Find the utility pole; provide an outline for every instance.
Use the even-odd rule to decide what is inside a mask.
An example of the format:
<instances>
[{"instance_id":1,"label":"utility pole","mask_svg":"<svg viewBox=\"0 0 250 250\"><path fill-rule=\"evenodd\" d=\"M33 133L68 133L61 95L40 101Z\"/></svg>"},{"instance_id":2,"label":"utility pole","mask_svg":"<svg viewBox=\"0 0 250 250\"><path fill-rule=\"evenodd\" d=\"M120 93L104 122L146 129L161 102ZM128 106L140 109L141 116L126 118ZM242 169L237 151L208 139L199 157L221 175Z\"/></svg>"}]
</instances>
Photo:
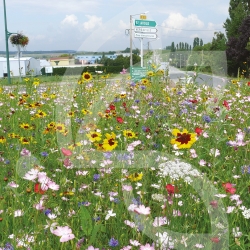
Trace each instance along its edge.
<instances>
[{"instance_id":1,"label":"utility pole","mask_svg":"<svg viewBox=\"0 0 250 250\"><path fill-rule=\"evenodd\" d=\"M3 0L4 14L5 30L5 34L6 50L6 61L7 65L8 83L11 84L10 71L9 55L8 41L9 37L12 33L9 33L7 29L7 22L6 11L6 7L5 0Z\"/></svg>"}]
</instances>

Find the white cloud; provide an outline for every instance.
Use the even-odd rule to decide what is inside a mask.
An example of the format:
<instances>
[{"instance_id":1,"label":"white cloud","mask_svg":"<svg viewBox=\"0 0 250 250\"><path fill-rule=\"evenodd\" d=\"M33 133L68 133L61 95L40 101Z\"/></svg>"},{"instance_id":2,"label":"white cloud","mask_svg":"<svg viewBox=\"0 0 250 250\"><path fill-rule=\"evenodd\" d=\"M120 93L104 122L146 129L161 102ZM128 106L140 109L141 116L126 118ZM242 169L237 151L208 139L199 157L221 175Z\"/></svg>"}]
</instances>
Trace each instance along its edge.
<instances>
[{"instance_id":1,"label":"white cloud","mask_svg":"<svg viewBox=\"0 0 250 250\"><path fill-rule=\"evenodd\" d=\"M182 14L178 13L171 13L167 19L163 21L162 25L163 27L163 32L165 33L174 32L172 31L179 33L181 32L181 29L195 29L195 30L204 28L204 23L198 18L196 14L191 14L186 17L182 16Z\"/></svg>"},{"instance_id":2,"label":"white cloud","mask_svg":"<svg viewBox=\"0 0 250 250\"><path fill-rule=\"evenodd\" d=\"M129 28L129 24L124 22L125 21L121 20L119 22L119 28L124 30Z\"/></svg>"},{"instance_id":3,"label":"white cloud","mask_svg":"<svg viewBox=\"0 0 250 250\"><path fill-rule=\"evenodd\" d=\"M63 25L68 25L75 26L79 23L78 22L77 16L76 16L73 14L69 15L66 15L66 17L64 19L61 23Z\"/></svg>"},{"instance_id":4,"label":"white cloud","mask_svg":"<svg viewBox=\"0 0 250 250\"><path fill-rule=\"evenodd\" d=\"M90 30L102 25L102 18L100 17L98 17L94 15L87 15L85 16L89 19L88 21L83 23L83 26L85 30Z\"/></svg>"}]
</instances>

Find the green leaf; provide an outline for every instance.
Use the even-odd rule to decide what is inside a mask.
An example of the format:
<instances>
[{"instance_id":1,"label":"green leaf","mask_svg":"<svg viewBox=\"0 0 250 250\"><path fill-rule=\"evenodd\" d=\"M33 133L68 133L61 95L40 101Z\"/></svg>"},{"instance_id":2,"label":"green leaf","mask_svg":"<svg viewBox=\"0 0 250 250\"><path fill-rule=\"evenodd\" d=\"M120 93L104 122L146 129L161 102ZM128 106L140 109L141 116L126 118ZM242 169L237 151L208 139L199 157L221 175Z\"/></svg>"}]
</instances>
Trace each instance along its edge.
<instances>
[{"instance_id":1,"label":"green leaf","mask_svg":"<svg viewBox=\"0 0 250 250\"><path fill-rule=\"evenodd\" d=\"M93 228L92 219L86 207L85 206L81 206L80 208L79 215L80 213L80 217L82 228L82 229L87 237L88 236L91 234Z\"/></svg>"},{"instance_id":2,"label":"green leaf","mask_svg":"<svg viewBox=\"0 0 250 250\"><path fill-rule=\"evenodd\" d=\"M93 230L91 234L91 237L88 244L89 244L89 246L93 244L95 239L96 239L96 236L98 232L102 229L102 224L95 224Z\"/></svg>"}]
</instances>

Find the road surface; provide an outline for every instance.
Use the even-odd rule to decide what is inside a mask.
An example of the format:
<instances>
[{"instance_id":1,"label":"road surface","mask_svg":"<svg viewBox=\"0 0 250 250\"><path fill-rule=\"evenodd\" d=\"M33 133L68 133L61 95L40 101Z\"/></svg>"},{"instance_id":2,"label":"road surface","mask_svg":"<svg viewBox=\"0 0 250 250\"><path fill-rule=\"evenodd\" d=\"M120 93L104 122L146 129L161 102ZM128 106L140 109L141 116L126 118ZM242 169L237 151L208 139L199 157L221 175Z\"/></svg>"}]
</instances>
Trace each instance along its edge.
<instances>
[{"instance_id":1,"label":"road surface","mask_svg":"<svg viewBox=\"0 0 250 250\"><path fill-rule=\"evenodd\" d=\"M199 84L205 84L209 86L216 87L219 85L223 87L224 86L225 86L228 81L227 77L220 77L206 74L202 73L198 73L198 75L195 82L196 82ZM179 82L180 78L185 79L183 78L188 78L189 76L194 77L195 72L191 71L182 71L174 67L170 66L169 71L169 75L171 80L175 82Z\"/></svg>"}]
</instances>

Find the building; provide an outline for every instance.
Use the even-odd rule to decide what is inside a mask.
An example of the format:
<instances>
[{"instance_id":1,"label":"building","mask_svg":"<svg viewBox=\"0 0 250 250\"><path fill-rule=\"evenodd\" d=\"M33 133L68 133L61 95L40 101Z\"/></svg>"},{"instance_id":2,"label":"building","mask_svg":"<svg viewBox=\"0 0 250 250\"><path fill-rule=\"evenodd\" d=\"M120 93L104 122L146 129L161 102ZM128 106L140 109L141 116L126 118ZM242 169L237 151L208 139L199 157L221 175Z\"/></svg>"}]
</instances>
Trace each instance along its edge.
<instances>
[{"instance_id":1,"label":"building","mask_svg":"<svg viewBox=\"0 0 250 250\"><path fill-rule=\"evenodd\" d=\"M20 62L21 76L31 75L36 76L41 74L41 70L40 61L34 58L30 57L20 57ZM12 76L19 76L19 62L18 58L14 57L16 58L9 58L10 70L11 77ZM0 77L6 77L8 76L7 67L7 62L6 58L2 57L0 57Z\"/></svg>"},{"instance_id":2,"label":"building","mask_svg":"<svg viewBox=\"0 0 250 250\"><path fill-rule=\"evenodd\" d=\"M103 55L94 55L88 54L90 55L78 55L74 58L78 60L80 60L78 61L82 64L94 64L103 57L101 56ZM117 55L115 54L111 55L105 55L106 58L114 59L113 60L117 58Z\"/></svg>"},{"instance_id":3,"label":"building","mask_svg":"<svg viewBox=\"0 0 250 250\"><path fill-rule=\"evenodd\" d=\"M66 57L53 57L55 58L50 58L49 61L51 66L63 66L61 67L66 66L73 65L75 64L75 60L74 58Z\"/></svg>"}]
</instances>

